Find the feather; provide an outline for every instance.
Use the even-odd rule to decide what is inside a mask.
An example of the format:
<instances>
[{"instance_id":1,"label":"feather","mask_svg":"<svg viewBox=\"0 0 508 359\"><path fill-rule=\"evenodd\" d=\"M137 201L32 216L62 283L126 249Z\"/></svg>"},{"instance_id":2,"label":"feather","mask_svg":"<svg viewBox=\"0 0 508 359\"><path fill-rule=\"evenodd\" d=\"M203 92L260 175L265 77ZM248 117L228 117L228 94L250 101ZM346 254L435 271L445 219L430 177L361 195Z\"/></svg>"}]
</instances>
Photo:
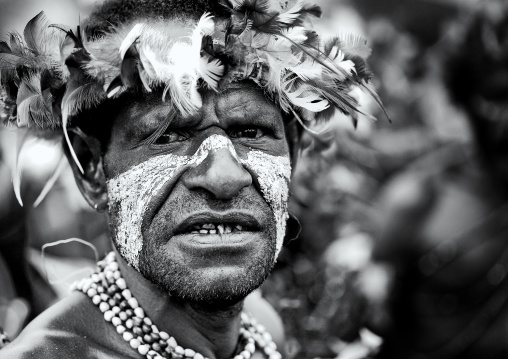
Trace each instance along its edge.
<instances>
[{"instance_id":1,"label":"feather","mask_svg":"<svg viewBox=\"0 0 508 359\"><path fill-rule=\"evenodd\" d=\"M224 65L219 59L213 58L208 55L200 57L199 74L208 85L211 88L216 91L218 90L218 82L222 79L225 69Z\"/></svg>"},{"instance_id":2,"label":"feather","mask_svg":"<svg viewBox=\"0 0 508 359\"><path fill-rule=\"evenodd\" d=\"M67 162L65 157L63 153L62 153L57 166L56 168L49 179L46 183L41 192L35 201L33 205L33 208L37 208L41 202L45 199L50 190L51 190L63 171L66 167Z\"/></svg>"},{"instance_id":3,"label":"feather","mask_svg":"<svg viewBox=\"0 0 508 359\"><path fill-rule=\"evenodd\" d=\"M133 43L124 54L123 60L121 64L121 74L122 84L127 87L135 87L138 82L139 76L138 65L140 62L139 52L138 52L134 43Z\"/></svg>"},{"instance_id":4,"label":"feather","mask_svg":"<svg viewBox=\"0 0 508 359\"><path fill-rule=\"evenodd\" d=\"M330 105L328 101L324 99L318 94L309 87L302 85L297 88L294 92L287 91L286 94L291 102L296 106L306 109L313 112L320 112L326 110Z\"/></svg>"},{"instance_id":5,"label":"feather","mask_svg":"<svg viewBox=\"0 0 508 359\"><path fill-rule=\"evenodd\" d=\"M375 89L371 83L362 80L361 84L361 88L365 89L371 96L382 110L385 116L390 123L392 122L392 121L388 113Z\"/></svg>"},{"instance_id":6,"label":"feather","mask_svg":"<svg viewBox=\"0 0 508 359\"><path fill-rule=\"evenodd\" d=\"M5 53L12 54L12 52L9 46L6 42L2 41L0 41L0 53Z\"/></svg>"},{"instance_id":7,"label":"feather","mask_svg":"<svg viewBox=\"0 0 508 359\"><path fill-rule=\"evenodd\" d=\"M342 41L342 45L341 50L347 54L353 56L357 56L363 59L367 59L371 54L371 49L367 44L367 40L363 36L350 33L346 33L339 36L341 41Z\"/></svg>"},{"instance_id":8,"label":"feather","mask_svg":"<svg viewBox=\"0 0 508 359\"><path fill-rule=\"evenodd\" d=\"M80 163L69 139L67 128L70 117L75 115L84 109L87 109L92 107L104 100L104 93L98 83L86 83L74 89L68 89L62 101L62 127L65 139L72 157L81 173L84 173L83 168Z\"/></svg>"},{"instance_id":9,"label":"feather","mask_svg":"<svg viewBox=\"0 0 508 359\"><path fill-rule=\"evenodd\" d=\"M124 59L126 52L132 47L142 34L145 27L145 25L140 23L137 23L124 39L121 45L119 50L121 59Z\"/></svg>"},{"instance_id":10,"label":"feather","mask_svg":"<svg viewBox=\"0 0 508 359\"><path fill-rule=\"evenodd\" d=\"M16 150L14 160L12 164L13 165L12 172L12 179L15 196L19 204L23 207L23 202L21 196L21 190L22 168L20 165L20 159L27 140L29 136L29 131L17 131L16 136Z\"/></svg>"},{"instance_id":11,"label":"feather","mask_svg":"<svg viewBox=\"0 0 508 359\"><path fill-rule=\"evenodd\" d=\"M45 127L52 122L50 116L51 114L49 110L46 106L40 89L40 74L34 74L22 82L19 88L16 102L17 106L18 127L27 127L31 124L34 124L40 127Z\"/></svg>"},{"instance_id":12,"label":"feather","mask_svg":"<svg viewBox=\"0 0 508 359\"><path fill-rule=\"evenodd\" d=\"M106 88L107 97L110 98L111 98L118 93L119 90L123 87L123 83L121 77L122 76L117 76L109 85L107 89Z\"/></svg>"},{"instance_id":13,"label":"feather","mask_svg":"<svg viewBox=\"0 0 508 359\"><path fill-rule=\"evenodd\" d=\"M321 78L322 74L322 66L321 66L311 59L307 58L304 61L295 66L287 68L294 73L303 80L305 81L309 79L317 79Z\"/></svg>"},{"instance_id":14,"label":"feather","mask_svg":"<svg viewBox=\"0 0 508 359\"><path fill-rule=\"evenodd\" d=\"M36 54L40 54L44 50L45 46L44 47L45 41L48 41L47 37L48 35L46 31L49 26L49 22L46 17L43 11L42 11L29 21L25 27L23 33L25 42L27 46L30 50Z\"/></svg>"}]
</instances>

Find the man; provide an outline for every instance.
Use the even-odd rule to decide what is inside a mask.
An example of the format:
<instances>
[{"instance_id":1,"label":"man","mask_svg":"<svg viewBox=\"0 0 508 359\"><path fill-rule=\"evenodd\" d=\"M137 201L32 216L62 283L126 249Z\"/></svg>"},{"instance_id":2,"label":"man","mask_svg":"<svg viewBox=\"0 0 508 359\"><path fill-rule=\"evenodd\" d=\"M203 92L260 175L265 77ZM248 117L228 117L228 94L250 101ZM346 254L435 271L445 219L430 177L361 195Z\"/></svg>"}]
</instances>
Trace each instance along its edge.
<instances>
[{"instance_id":1,"label":"man","mask_svg":"<svg viewBox=\"0 0 508 359\"><path fill-rule=\"evenodd\" d=\"M303 1L291 1L280 7L276 1L234 1L218 4L211 1L110 1L98 8L85 25L86 34L57 26L48 27L41 13L26 26L23 40L15 36L1 46L2 81L9 118L19 126L39 126L46 131L61 127L78 186L89 204L99 211L108 210L112 238L116 251L98 263L97 273L73 285L76 291L34 320L18 338L0 353L5 358L140 358L280 358L279 348L265 327L253 319L266 313L243 311L245 297L262 284L272 268L283 244L287 217L288 186L302 126L340 110L357 119L357 102L347 94L357 85L372 91L364 61L370 51L360 37L335 38L324 44L310 27L309 18L320 15L320 8ZM270 328L280 339L281 329Z\"/></svg>"}]
</instances>

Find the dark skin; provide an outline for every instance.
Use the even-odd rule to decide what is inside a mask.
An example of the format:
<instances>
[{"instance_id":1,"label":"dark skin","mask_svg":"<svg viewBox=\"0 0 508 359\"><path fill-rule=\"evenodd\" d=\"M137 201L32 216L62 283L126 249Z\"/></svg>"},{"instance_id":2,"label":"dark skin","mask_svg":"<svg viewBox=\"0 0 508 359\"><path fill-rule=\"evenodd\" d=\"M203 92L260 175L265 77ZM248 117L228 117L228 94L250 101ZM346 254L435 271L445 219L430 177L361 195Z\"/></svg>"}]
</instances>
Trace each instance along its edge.
<instances>
[{"instance_id":1,"label":"dark skin","mask_svg":"<svg viewBox=\"0 0 508 359\"><path fill-rule=\"evenodd\" d=\"M214 134L230 137L239 156L243 157L253 148L274 156L287 156L290 152L283 120L280 111L263 97L262 92L247 85L235 85L219 94L211 93L204 97L200 114L188 119L176 118L156 144L136 145L156 130L172 111L168 103L133 103L124 110L113 123L111 141L103 157L98 140L78 130L72 130L73 146L85 170L82 175L73 163L76 180L84 196L91 205L97 204L100 211L108 206L106 181L155 156L165 153L192 155L204 140ZM82 293L75 292L36 319L15 342L5 349L6 358L56 358L61 357L136 358L140 357L104 318L96 306ZM176 300L145 278L117 255L120 268L129 288L147 314L158 327L173 336L182 347L193 349L207 357L225 359L232 357L236 349L240 324L240 313L244 307L244 301L217 303L211 307L198 302ZM242 166L221 148L212 153L198 166L182 171L150 202L149 211L143 219L143 239L149 241L160 237L156 227L157 217L173 215L165 209L165 204L173 196L184 194L197 199L205 193L209 198L226 203L239 196L250 196L264 201L257 183L257 176ZM234 252L230 261L217 263L195 259L168 233L167 246L169 252L184 261L193 272L200 272L210 281L248 280L241 277L248 257L257 255L261 247L260 242L270 239L266 234L273 230L273 222L261 220L267 208L254 205L243 210L253 217L260 219L260 229L248 235L256 240L249 240L242 251ZM246 308L266 326L281 349L283 336L280 321L272 319L264 322L262 318L273 314L264 302L257 301L255 305L247 304ZM208 208L203 202L200 211L221 212L220 207ZM178 241L187 241L185 236Z\"/></svg>"}]
</instances>

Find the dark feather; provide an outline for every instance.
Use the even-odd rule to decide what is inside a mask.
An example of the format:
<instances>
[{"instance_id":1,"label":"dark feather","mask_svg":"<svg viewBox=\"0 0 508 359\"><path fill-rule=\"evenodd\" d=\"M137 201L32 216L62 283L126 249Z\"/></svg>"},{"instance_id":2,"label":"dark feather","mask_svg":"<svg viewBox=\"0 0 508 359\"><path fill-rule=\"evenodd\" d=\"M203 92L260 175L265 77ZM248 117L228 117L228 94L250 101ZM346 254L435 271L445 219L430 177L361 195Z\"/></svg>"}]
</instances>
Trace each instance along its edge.
<instances>
[{"instance_id":1,"label":"dark feather","mask_svg":"<svg viewBox=\"0 0 508 359\"><path fill-rule=\"evenodd\" d=\"M372 85L372 84L366 81L362 81L361 86L363 88L369 93L376 102L378 105L382 110L389 123L393 123L385 107L384 106L382 101Z\"/></svg>"},{"instance_id":2,"label":"dark feather","mask_svg":"<svg viewBox=\"0 0 508 359\"><path fill-rule=\"evenodd\" d=\"M141 63L138 51L134 42L129 48L126 53L122 62L121 67L121 79L124 86L131 87L135 87L139 82L139 77L138 64Z\"/></svg>"},{"instance_id":3,"label":"dark feather","mask_svg":"<svg viewBox=\"0 0 508 359\"><path fill-rule=\"evenodd\" d=\"M108 97L112 96L112 95L117 89L122 87L123 85L123 83L120 75L119 75L111 82L106 91Z\"/></svg>"},{"instance_id":4,"label":"dark feather","mask_svg":"<svg viewBox=\"0 0 508 359\"><path fill-rule=\"evenodd\" d=\"M12 52L9 46L6 42L0 41L0 53L3 53L12 54Z\"/></svg>"}]
</instances>

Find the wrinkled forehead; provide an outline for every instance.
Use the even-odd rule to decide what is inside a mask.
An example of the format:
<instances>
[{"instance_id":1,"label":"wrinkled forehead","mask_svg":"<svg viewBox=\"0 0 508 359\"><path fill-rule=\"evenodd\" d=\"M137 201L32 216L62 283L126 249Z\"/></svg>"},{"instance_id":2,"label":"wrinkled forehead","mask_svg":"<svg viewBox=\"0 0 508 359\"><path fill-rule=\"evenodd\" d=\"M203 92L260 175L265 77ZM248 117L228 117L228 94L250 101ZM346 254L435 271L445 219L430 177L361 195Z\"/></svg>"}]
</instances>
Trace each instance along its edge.
<instances>
[{"instance_id":1,"label":"wrinkled forehead","mask_svg":"<svg viewBox=\"0 0 508 359\"><path fill-rule=\"evenodd\" d=\"M226 125L229 120L242 118L244 125L254 124L261 119L272 122L274 126L284 126L282 113L278 107L266 97L259 87L249 82L237 82L222 85L218 92L207 90L202 91L203 104L197 112L190 116L182 116L175 107L171 100L167 98L163 100L162 91L155 91L149 94L142 94L138 96L127 96L114 106L118 109L113 126L113 135L118 131L122 132L155 131L162 125L169 122L169 126L184 127L200 127L200 125Z\"/></svg>"}]
</instances>

